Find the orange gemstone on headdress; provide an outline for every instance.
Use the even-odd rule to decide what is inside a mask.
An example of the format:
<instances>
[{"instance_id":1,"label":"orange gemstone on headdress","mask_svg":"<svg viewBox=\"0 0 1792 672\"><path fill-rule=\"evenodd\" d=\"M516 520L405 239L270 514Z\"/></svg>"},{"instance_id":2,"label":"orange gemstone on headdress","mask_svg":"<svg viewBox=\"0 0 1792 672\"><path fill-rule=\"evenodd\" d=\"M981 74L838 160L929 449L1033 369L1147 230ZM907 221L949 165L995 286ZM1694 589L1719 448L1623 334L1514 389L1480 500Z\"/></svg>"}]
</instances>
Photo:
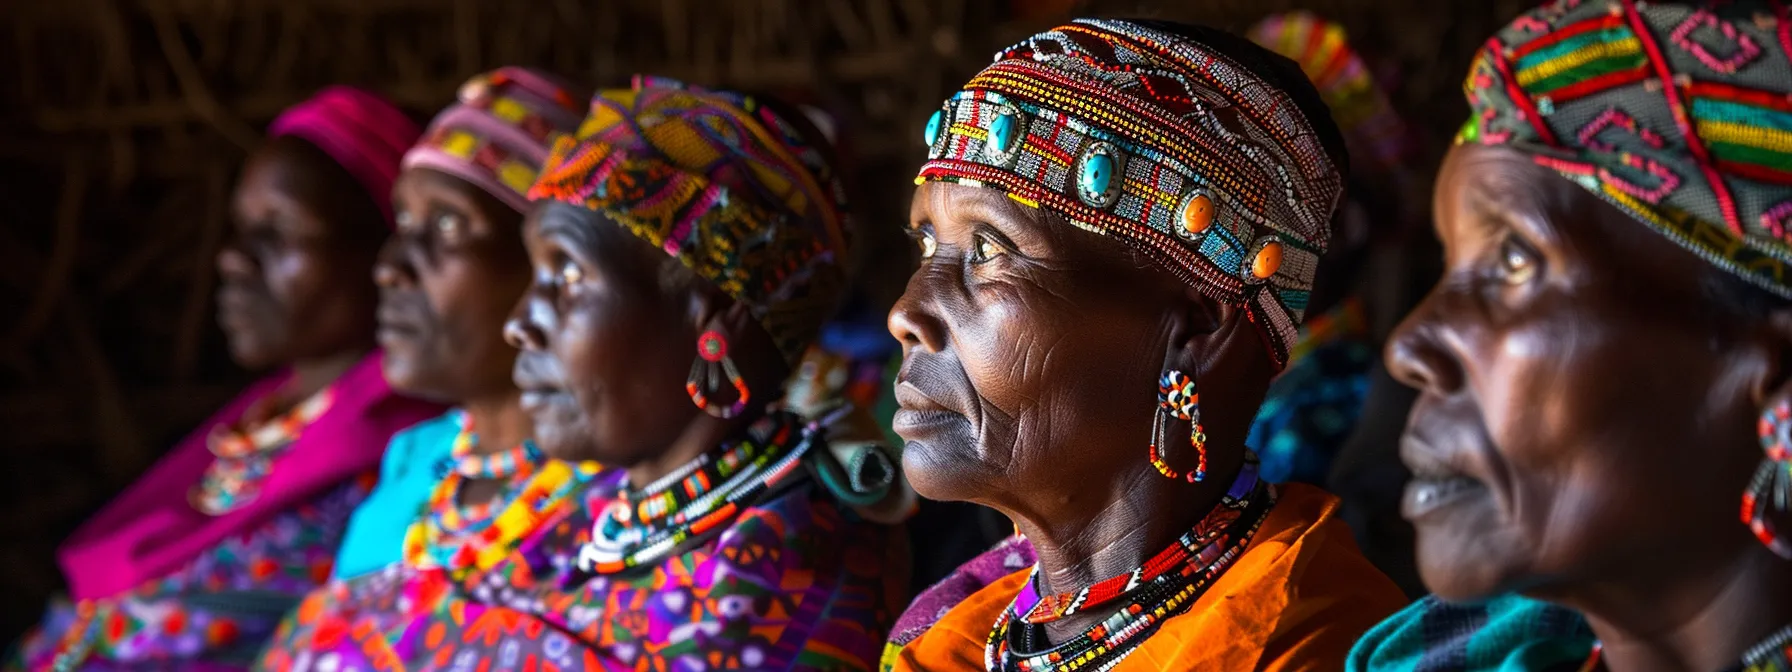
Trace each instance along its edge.
<instances>
[{"instance_id":1,"label":"orange gemstone on headdress","mask_svg":"<svg viewBox=\"0 0 1792 672\"><path fill-rule=\"evenodd\" d=\"M1260 249L1252 263L1252 274L1259 279L1266 279L1274 275L1279 268L1282 261L1282 252L1279 242L1272 241L1267 243Z\"/></svg>"},{"instance_id":2,"label":"orange gemstone on headdress","mask_svg":"<svg viewBox=\"0 0 1792 672\"><path fill-rule=\"evenodd\" d=\"M1190 199L1183 212L1183 224L1187 232L1191 234L1200 234L1209 228L1212 223L1214 214L1212 201L1207 195L1202 194Z\"/></svg>"}]
</instances>

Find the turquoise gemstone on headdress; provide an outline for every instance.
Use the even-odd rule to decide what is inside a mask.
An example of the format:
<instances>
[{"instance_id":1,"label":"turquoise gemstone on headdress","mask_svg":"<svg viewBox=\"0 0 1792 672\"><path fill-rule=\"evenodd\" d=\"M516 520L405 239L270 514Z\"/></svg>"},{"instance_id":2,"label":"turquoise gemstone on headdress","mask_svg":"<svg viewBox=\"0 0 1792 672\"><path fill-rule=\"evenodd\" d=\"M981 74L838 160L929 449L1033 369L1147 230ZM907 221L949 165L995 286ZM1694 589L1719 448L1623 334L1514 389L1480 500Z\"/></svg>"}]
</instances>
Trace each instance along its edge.
<instances>
[{"instance_id":1,"label":"turquoise gemstone on headdress","mask_svg":"<svg viewBox=\"0 0 1792 672\"><path fill-rule=\"evenodd\" d=\"M1017 134L1015 116L1011 114L998 114L991 124L989 135L991 143L1001 151L1007 152L1012 146Z\"/></svg>"},{"instance_id":2,"label":"turquoise gemstone on headdress","mask_svg":"<svg viewBox=\"0 0 1792 672\"><path fill-rule=\"evenodd\" d=\"M938 140L943 129L944 121L944 110L936 110L931 117L925 129L924 139L927 146L933 146Z\"/></svg>"},{"instance_id":3,"label":"turquoise gemstone on headdress","mask_svg":"<svg viewBox=\"0 0 1792 672\"><path fill-rule=\"evenodd\" d=\"M1093 154L1083 164L1080 179L1080 185L1083 191L1093 197L1106 193L1113 175L1114 162L1111 157L1105 154Z\"/></svg>"}]
</instances>

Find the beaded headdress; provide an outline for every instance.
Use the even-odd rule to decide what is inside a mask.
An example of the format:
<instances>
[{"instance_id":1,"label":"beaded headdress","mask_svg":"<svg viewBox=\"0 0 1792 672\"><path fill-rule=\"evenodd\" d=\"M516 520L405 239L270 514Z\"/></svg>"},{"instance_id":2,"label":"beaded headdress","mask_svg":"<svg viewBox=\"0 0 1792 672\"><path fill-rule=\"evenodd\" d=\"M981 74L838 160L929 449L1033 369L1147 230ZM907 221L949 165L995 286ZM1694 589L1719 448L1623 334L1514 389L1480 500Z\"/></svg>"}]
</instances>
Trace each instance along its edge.
<instances>
[{"instance_id":1,"label":"beaded headdress","mask_svg":"<svg viewBox=\"0 0 1792 672\"><path fill-rule=\"evenodd\" d=\"M1783 7L1762 1L1664 2L1557 0L1518 18L1488 41L1475 60L1464 87L1473 112L1457 141L1508 146L1523 152L1714 264L1779 295L1792 297L1792 73L1792 26Z\"/></svg>"},{"instance_id":2,"label":"beaded headdress","mask_svg":"<svg viewBox=\"0 0 1792 672\"><path fill-rule=\"evenodd\" d=\"M631 88L599 91L576 135L558 139L528 197L561 201L604 213L638 237L658 247L749 308L791 363L797 362L845 291L841 264L847 254L845 193L824 147L817 146L782 115L749 96L694 87L668 79L638 76Z\"/></svg>"},{"instance_id":3,"label":"beaded headdress","mask_svg":"<svg viewBox=\"0 0 1792 672\"><path fill-rule=\"evenodd\" d=\"M547 73L519 67L506 67L473 77L460 88L457 102L437 115L418 144L405 153L402 168L424 167L447 173L471 183L518 211L527 211L527 194L555 136L573 131L581 121L589 89L581 91Z\"/></svg>"},{"instance_id":4,"label":"beaded headdress","mask_svg":"<svg viewBox=\"0 0 1792 672\"><path fill-rule=\"evenodd\" d=\"M937 180L999 189L1018 202L1054 212L1080 228L1123 240L1211 298L1245 306L1264 334L1277 364L1284 364L1303 315L1317 263L1328 242L1330 219L1342 189L1342 174L1293 100L1230 58L1196 42L1130 21L1082 19L1030 38L1002 52L933 115L925 131L929 154L916 183Z\"/></svg>"}]
</instances>

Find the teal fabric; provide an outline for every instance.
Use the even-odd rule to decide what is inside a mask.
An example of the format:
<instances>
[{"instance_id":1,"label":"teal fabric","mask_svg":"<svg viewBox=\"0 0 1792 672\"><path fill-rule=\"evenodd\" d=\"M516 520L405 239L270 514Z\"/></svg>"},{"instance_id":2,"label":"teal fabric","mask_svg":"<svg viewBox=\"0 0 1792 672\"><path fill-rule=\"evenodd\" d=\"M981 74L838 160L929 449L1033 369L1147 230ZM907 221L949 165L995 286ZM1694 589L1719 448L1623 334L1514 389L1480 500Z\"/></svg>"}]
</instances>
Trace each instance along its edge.
<instances>
[{"instance_id":1,"label":"teal fabric","mask_svg":"<svg viewBox=\"0 0 1792 672\"><path fill-rule=\"evenodd\" d=\"M1589 656L1596 638L1581 616L1572 610L1512 594L1474 603L1450 603L1427 595L1368 631L1351 650L1345 669L1349 672L1569 672L1577 670Z\"/></svg>"},{"instance_id":2,"label":"teal fabric","mask_svg":"<svg viewBox=\"0 0 1792 672\"><path fill-rule=\"evenodd\" d=\"M379 483L351 515L334 566L334 577L346 578L369 573L401 560L405 532L425 509L429 496L441 478L441 465L448 459L460 425L460 409L455 409L436 418L419 423L393 436L382 459Z\"/></svg>"}]
</instances>

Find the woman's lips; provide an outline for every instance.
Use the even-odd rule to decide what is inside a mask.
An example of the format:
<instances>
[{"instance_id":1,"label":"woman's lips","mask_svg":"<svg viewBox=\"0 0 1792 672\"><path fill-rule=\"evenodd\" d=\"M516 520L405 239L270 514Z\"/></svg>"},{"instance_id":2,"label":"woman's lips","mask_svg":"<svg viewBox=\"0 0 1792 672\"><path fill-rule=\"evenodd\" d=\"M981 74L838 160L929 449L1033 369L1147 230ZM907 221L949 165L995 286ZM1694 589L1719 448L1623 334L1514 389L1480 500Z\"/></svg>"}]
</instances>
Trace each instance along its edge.
<instances>
[{"instance_id":1,"label":"woman's lips","mask_svg":"<svg viewBox=\"0 0 1792 672\"><path fill-rule=\"evenodd\" d=\"M1416 477L1407 483L1403 494L1401 509L1403 517L1415 523L1439 511L1471 498L1478 498L1486 493L1486 487L1481 482L1466 476L1451 476L1447 477Z\"/></svg>"},{"instance_id":2,"label":"woman's lips","mask_svg":"<svg viewBox=\"0 0 1792 672\"><path fill-rule=\"evenodd\" d=\"M1409 432L1401 441L1400 456L1413 475L1404 490L1401 505L1402 515L1409 521L1416 522L1466 500L1479 498L1487 493L1486 485L1479 480L1467 475L1452 462L1450 451L1437 448L1434 444Z\"/></svg>"},{"instance_id":3,"label":"woman's lips","mask_svg":"<svg viewBox=\"0 0 1792 672\"><path fill-rule=\"evenodd\" d=\"M895 398L899 407L892 420L892 429L905 439L912 439L938 430L949 425L968 422L964 415L941 405L908 381L899 381L895 388Z\"/></svg>"}]
</instances>

